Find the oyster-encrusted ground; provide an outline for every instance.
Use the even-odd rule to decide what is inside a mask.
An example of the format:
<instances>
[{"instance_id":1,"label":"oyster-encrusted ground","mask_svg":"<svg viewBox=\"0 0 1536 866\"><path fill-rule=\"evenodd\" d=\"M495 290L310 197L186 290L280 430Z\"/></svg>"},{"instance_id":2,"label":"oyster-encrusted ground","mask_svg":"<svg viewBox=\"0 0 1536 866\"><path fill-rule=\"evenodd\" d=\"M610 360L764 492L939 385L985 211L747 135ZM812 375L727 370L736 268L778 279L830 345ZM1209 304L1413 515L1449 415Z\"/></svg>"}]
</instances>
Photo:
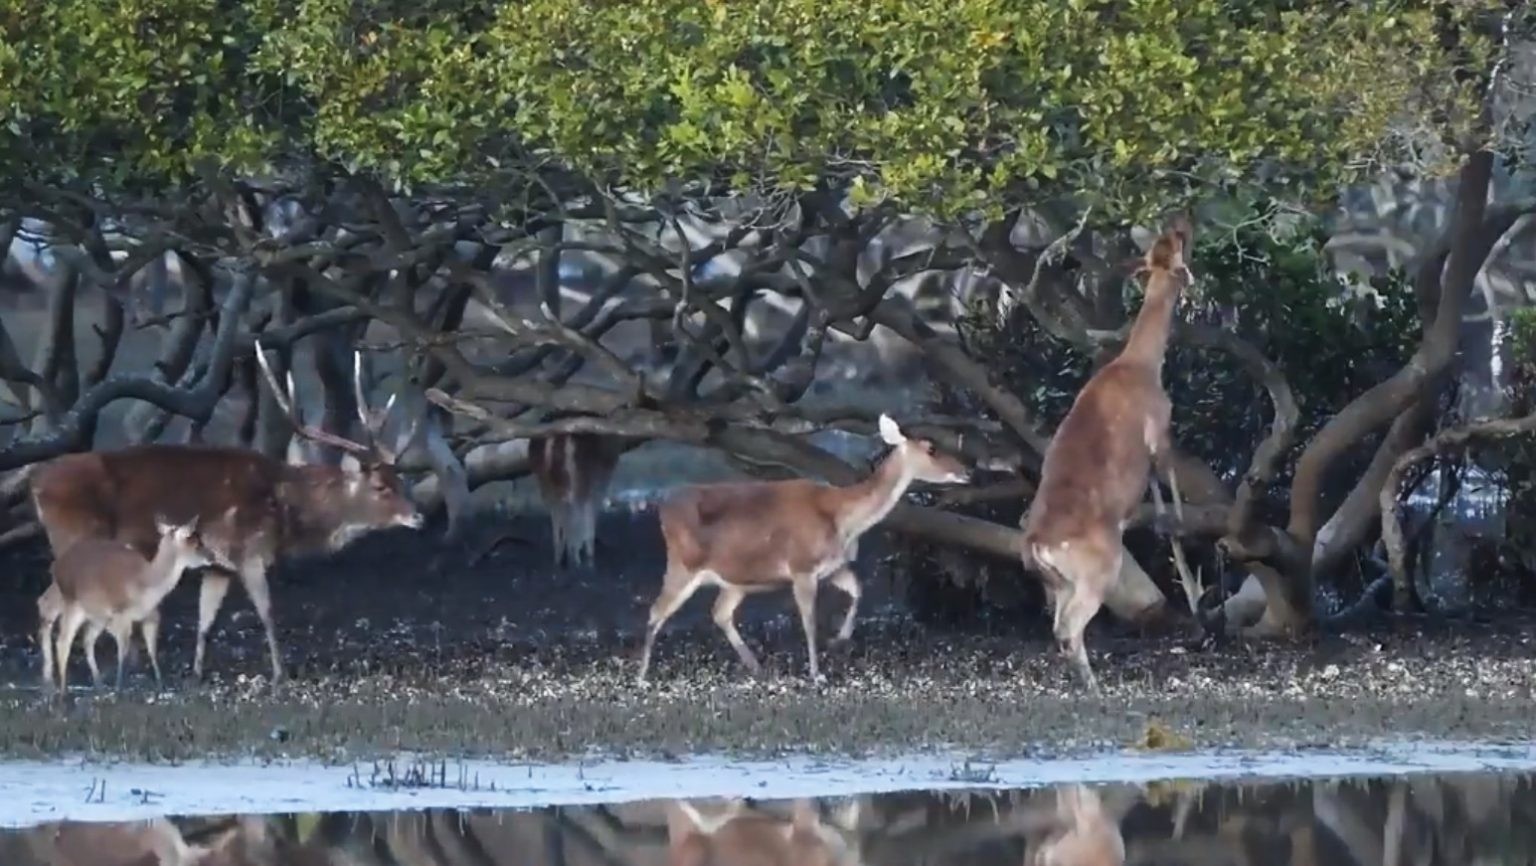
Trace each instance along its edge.
<instances>
[{"instance_id":1,"label":"oyster-encrusted ground","mask_svg":"<svg viewBox=\"0 0 1536 866\"><path fill-rule=\"evenodd\" d=\"M1175 639L1126 636L1107 623L1096 626L1089 643L1107 694L1097 700L1082 695L1055 654L1042 620L1003 634L930 630L911 622L867 564L865 615L849 649L824 654L827 683L806 684L803 640L787 594L750 599L742 608L742 630L771 671L764 681L750 681L708 619L709 593L704 591L662 633L650 688L635 687L633 656L662 565L654 519L643 514L605 519L601 567L594 573L558 574L550 567L545 522L535 517L511 522L532 543L508 546L474 567L404 531L367 539L337 558L283 570L273 587L291 681L274 693L268 686L260 627L240 593L233 593L212 645L212 681L200 687L174 680L158 693L139 675L122 695L76 690L64 704L46 702L38 691L31 602L46 580L46 558L39 548L0 563L10 578L0 593L4 645L0 692L0 754L33 756L82 751L142 758L285 752L343 759L402 749L461 754L553 757L596 749L632 754L809 749L855 753L941 745L1005 752L1072 750L1140 742L1154 719L1193 745L1336 745L1386 737L1529 738L1536 730L1536 622L1514 612L1489 621L1387 627L1289 645L1243 643L1192 651ZM161 658L168 671L186 670L192 647L197 585L188 580L169 601ZM820 613L824 640L844 607L841 595L827 589ZM111 641L104 639L100 655L110 673ZM73 677L88 678L77 653Z\"/></svg>"}]
</instances>

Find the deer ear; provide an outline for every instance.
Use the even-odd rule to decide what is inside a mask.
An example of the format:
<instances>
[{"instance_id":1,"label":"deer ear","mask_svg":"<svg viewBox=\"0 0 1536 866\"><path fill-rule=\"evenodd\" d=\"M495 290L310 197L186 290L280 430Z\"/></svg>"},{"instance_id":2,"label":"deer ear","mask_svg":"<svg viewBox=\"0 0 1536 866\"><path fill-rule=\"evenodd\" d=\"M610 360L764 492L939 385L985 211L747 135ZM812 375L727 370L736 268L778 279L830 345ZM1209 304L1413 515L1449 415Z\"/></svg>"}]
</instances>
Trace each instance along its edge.
<instances>
[{"instance_id":1,"label":"deer ear","mask_svg":"<svg viewBox=\"0 0 1536 866\"><path fill-rule=\"evenodd\" d=\"M879 429L883 441L892 446L898 445L906 441L906 437L900 429L898 425L889 415L882 413L879 420Z\"/></svg>"}]
</instances>

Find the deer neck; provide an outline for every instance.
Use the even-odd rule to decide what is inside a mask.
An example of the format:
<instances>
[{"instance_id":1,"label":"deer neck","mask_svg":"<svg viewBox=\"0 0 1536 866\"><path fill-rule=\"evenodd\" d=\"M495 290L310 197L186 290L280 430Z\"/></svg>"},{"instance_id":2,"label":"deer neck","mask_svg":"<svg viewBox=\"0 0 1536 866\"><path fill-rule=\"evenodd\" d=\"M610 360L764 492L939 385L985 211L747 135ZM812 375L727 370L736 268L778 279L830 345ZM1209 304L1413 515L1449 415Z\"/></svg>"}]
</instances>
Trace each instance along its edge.
<instances>
[{"instance_id":1,"label":"deer neck","mask_svg":"<svg viewBox=\"0 0 1536 866\"><path fill-rule=\"evenodd\" d=\"M192 558L188 553L176 544L170 536L166 535L162 539L146 573L148 584L173 586Z\"/></svg>"},{"instance_id":2,"label":"deer neck","mask_svg":"<svg viewBox=\"0 0 1536 866\"><path fill-rule=\"evenodd\" d=\"M332 550L332 537L337 528L331 514L334 505L327 499L336 486L346 482L339 467L310 464L296 467L289 467L277 489L277 504L280 515L280 530L284 549L297 554L311 554Z\"/></svg>"},{"instance_id":3,"label":"deer neck","mask_svg":"<svg viewBox=\"0 0 1536 866\"><path fill-rule=\"evenodd\" d=\"M847 542L855 539L885 518L900 500L915 477L903 456L902 449L898 446L885 458L870 477L842 490L847 497L838 528L839 533Z\"/></svg>"},{"instance_id":4,"label":"deer neck","mask_svg":"<svg viewBox=\"0 0 1536 866\"><path fill-rule=\"evenodd\" d=\"M1156 370L1160 375L1170 336L1173 316L1179 297L1179 288L1172 274L1159 270L1151 273L1146 284L1145 299L1133 325L1127 342L1117 360L1146 365Z\"/></svg>"}]
</instances>

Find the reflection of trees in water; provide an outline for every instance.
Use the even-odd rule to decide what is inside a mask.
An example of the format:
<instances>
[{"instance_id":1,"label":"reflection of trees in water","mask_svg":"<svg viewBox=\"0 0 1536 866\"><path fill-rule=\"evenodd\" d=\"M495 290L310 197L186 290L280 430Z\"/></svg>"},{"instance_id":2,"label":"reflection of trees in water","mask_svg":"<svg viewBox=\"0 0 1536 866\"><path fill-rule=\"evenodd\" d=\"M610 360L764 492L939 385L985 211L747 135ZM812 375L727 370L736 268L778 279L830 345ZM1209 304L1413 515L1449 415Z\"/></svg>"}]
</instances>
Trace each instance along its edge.
<instances>
[{"instance_id":1,"label":"reflection of trees in water","mask_svg":"<svg viewBox=\"0 0 1536 866\"><path fill-rule=\"evenodd\" d=\"M1063 866L1450 866L1536 865L1536 778L1467 774L1385 780L1222 786L1199 783L1167 783L1000 792L917 792L815 801L651 801L603 807L566 807L526 811L434 810L406 813L345 813L196 818L104 825L57 824L0 833L0 862L9 866L528 866Z\"/></svg>"}]
</instances>

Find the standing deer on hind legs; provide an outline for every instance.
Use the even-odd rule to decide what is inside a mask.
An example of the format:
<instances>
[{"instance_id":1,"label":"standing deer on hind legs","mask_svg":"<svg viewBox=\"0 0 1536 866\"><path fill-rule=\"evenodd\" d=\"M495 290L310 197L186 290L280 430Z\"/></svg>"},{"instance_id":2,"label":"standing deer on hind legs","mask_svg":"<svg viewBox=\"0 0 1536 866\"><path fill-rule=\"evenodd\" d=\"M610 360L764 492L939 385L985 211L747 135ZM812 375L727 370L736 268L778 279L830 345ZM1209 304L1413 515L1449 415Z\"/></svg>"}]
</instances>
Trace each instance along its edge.
<instances>
[{"instance_id":1,"label":"standing deer on hind legs","mask_svg":"<svg viewBox=\"0 0 1536 866\"><path fill-rule=\"evenodd\" d=\"M712 618L751 673L758 674L762 668L734 626L734 614L746 595L791 588L807 641L810 679L819 680L814 614L816 591L824 579L850 597L849 607L833 642L845 643L851 636L861 590L850 564L856 559L859 538L895 508L911 482L964 483L970 474L956 458L939 452L931 439L908 438L891 418L882 414L878 424L882 439L893 448L867 480L847 486L833 486L805 479L712 484L685 488L659 507L659 516L668 560L662 589L651 608L636 683L645 684L655 639L663 625L704 584L719 588Z\"/></svg>"},{"instance_id":2,"label":"standing deer on hind legs","mask_svg":"<svg viewBox=\"0 0 1536 866\"><path fill-rule=\"evenodd\" d=\"M1120 572L1123 528L1149 487L1149 471L1154 465L1169 483L1176 511L1182 516L1182 504L1169 460L1171 403L1162 386L1161 373L1173 319L1183 291L1194 278L1182 257L1192 230L1182 218L1152 244L1135 273L1146 276L1144 301L1121 353L1089 378L1047 447L1038 490L1023 520L1022 560L1041 574L1053 609L1053 634L1088 690L1100 692L1083 644L1085 629L1101 607L1107 588ZM1198 581L1189 575L1176 539L1172 548L1192 606L1199 597ZM1155 506L1162 511L1162 496L1154 478L1150 481Z\"/></svg>"}]
</instances>

